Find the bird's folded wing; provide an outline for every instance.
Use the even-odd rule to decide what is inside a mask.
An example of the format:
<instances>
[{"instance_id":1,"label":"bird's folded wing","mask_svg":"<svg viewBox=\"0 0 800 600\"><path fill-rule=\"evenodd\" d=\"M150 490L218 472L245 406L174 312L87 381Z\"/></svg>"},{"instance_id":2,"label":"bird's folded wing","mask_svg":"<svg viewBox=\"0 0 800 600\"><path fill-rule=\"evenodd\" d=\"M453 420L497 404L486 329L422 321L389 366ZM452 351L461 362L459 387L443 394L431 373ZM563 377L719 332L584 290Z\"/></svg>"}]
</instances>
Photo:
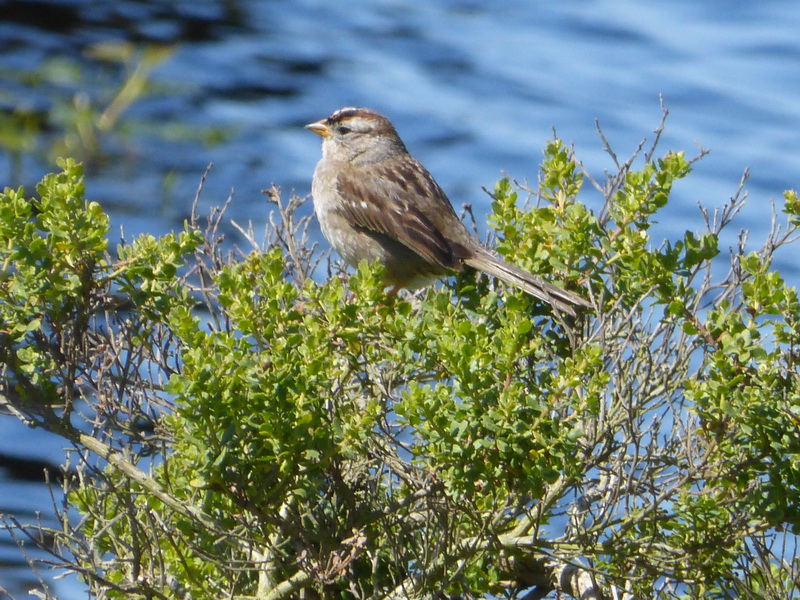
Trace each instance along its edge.
<instances>
[{"instance_id":1,"label":"bird's folded wing","mask_svg":"<svg viewBox=\"0 0 800 600\"><path fill-rule=\"evenodd\" d=\"M345 172L339 174L336 184L343 201L337 209L352 224L368 231L384 235L403 244L434 265L451 269L459 269L462 250L451 244L420 207L419 201L432 202L434 210L453 210L439 187L427 173L413 168L404 170L401 177L392 168L378 169L377 176L363 181Z\"/></svg>"}]
</instances>

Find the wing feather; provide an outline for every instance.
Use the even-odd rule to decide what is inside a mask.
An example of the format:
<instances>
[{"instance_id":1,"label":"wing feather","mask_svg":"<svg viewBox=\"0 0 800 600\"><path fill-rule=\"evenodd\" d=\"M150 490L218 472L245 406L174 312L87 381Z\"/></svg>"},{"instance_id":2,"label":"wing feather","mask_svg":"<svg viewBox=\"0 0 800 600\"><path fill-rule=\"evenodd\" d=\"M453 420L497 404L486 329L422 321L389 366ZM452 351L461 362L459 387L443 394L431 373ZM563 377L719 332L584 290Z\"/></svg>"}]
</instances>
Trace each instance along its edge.
<instances>
[{"instance_id":1,"label":"wing feather","mask_svg":"<svg viewBox=\"0 0 800 600\"><path fill-rule=\"evenodd\" d=\"M343 201L337 209L353 225L398 241L432 264L449 269L460 269L462 249L450 242L436 226L431 217L434 212L448 211L455 214L443 191L423 167L409 156L409 160L382 165L372 165L374 176L368 178L358 177L351 171L342 171L337 178L338 191Z\"/></svg>"}]
</instances>

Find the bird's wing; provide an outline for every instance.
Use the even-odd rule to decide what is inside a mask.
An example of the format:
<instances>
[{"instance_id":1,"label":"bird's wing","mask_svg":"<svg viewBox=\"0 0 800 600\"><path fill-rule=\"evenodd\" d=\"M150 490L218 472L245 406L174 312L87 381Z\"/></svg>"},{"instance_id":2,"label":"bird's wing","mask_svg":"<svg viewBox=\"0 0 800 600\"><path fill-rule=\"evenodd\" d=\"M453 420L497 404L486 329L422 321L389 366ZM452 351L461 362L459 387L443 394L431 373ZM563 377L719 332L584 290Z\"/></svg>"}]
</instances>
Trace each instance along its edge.
<instances>
[{"instance_id":1,"label":"bird's wing","mask_svg":"<svg viewBox=\"0 0 800 600\"><path fill-rule=\"evenodd\" d=\"M447 197L429 173L413 158L407 156L407 160L394 161L381 165L372 165L373 172L370 177L363 177L364 171L345 171L339 174L337 181L338 190L343 200L338 209L349 222L366 230L380 234L400 242L434 265L451 269L459 269L466 250L458 244L450 242L434 223L430 215L447 211L458 221Z\"/></svg>"}]
</instances>

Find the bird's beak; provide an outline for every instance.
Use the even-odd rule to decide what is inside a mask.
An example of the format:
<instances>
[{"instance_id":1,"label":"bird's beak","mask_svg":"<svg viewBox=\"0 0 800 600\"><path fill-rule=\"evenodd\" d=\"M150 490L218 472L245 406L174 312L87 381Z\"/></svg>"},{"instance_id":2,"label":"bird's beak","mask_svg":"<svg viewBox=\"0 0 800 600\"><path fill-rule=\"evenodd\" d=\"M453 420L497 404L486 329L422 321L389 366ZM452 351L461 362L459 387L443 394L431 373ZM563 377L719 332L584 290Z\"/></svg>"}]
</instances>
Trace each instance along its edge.
<instances>
[{"instance_id":1,"label":"bird's beak","mask_svg":"<svg viewBox=\"0 0 800 600\"><path fill-rule=\"evenodd\" d=\"M330 137L331 133L328 125L326 122L326 118L322 120L305 125L305 128L319 135L324 138Z\"/></svg>"}]
</instances>

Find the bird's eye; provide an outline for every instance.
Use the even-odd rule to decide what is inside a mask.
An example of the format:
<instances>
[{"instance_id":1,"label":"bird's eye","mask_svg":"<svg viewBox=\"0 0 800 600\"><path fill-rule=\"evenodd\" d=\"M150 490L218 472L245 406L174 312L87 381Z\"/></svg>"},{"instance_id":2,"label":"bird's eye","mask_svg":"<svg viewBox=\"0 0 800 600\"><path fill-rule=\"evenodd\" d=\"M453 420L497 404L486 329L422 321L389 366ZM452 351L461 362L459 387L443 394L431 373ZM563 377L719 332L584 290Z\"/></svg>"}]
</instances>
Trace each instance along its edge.
<instances>
[{"instance_id":1,"label":"bird's eye","mask_svg":"<svg viewBox=\"0 0 800 600\"><path fill-rule=\"evenodd\" d=\"M352 130L348 127L344 126L341 126L337 127L337 132L342 135L346 135L350 133L351 133Z\"/></svg>"}]
</instances>

